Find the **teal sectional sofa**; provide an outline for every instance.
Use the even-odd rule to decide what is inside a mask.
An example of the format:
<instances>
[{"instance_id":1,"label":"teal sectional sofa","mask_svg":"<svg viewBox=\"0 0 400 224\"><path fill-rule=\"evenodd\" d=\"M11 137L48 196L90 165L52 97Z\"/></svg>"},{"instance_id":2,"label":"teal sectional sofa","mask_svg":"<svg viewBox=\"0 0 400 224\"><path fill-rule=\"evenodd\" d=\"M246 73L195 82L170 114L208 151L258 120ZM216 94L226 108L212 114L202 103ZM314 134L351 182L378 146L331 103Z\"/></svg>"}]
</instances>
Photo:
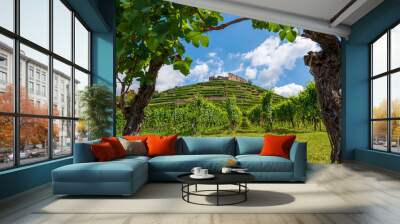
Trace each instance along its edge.
<instances>
[{"instance_id":1,"label":"teal sectional sofa","mask_svg":"<svg viewBox=\"0 0 400 224\"><path fill-rule=\"evenodd\" d=\"M129 156L121 159L105 162L96 162L90 146L99 142L95 141L75 144L74 163L69 165L58 168L52 171L53 194L82 195L132 195L142 186L149 181L153 182L176 181L176 177L181 174L190 172L193 167L199 166L208 169L212 172L217 172L230 160L236 160L241 167L246 169L256 177L256 181L263 182L304 182L306 178L307 161L306 152L306 143L295 142L291 148L290 159L272 156L258 156L263 145L263 137L179 137L176 145L177 155L152 157L140 156Z\"/></svg>"}]
</instances>

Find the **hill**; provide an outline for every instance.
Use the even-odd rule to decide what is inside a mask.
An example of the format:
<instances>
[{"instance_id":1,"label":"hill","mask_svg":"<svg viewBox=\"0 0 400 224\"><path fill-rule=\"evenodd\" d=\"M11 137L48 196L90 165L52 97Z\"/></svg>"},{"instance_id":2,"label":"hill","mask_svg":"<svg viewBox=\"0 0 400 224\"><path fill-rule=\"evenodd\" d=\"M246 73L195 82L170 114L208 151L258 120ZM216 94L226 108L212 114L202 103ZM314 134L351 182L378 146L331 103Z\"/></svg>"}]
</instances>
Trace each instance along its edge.
<instances>
[{"instance_id":1,"label":"hill","mask_svg":"<svg viewBox=\"0 0 400 224\"><path fill-rule=\"evenodd\" d=\"M150 103L153 106L170 106L184 104L190 102L194 96L199 95L216 104L222 106L227 97L236 96L238 105L243 112L256 104L260 103L261 98L266 90L260 87L248 83L226 80L211 80L211 81L178 87L161 92L154 95ZM276 102L280 101L283 97L275 93L274 100Z\"/></svg>"}]
</instances>

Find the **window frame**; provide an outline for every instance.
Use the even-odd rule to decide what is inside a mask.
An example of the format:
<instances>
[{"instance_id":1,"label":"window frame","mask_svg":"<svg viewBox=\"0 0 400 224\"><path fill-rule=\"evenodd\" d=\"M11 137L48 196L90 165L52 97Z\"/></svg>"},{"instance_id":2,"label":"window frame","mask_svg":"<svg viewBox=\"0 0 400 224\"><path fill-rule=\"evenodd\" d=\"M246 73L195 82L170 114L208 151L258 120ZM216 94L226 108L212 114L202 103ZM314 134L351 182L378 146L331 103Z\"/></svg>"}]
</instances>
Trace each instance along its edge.
<instances>
[{"instance_id":1,"label":"window frame","mask_svg":"<svg viewBox=\"0 0 400 224\"><path fill-rule=\"evenodd\" d=\"M400 121L400 117L392 117L392 101L391 96L392 86L391 84L392 76L400 72L400 67L395 68L391 69L391 33L392 29L400 25L400 21L398 21L389 27L383 32L379 35L368 44L369 50L369 129L370 133L369 136L369 140L370 150L389 153L394 154L400 154L400 152L392 152L392 121ZM373 81L382 77L386 77L387 93L387 103L386 107L387 113L385 118L373 118ZM386 71L382 73L374 75L373 72L373 44L386 34L387 36L387 64ZM374 143L373 122L377 121L387 121L387 126L386 151L381 150L374 148Z\"/></svg>"},{"instance_id":2,"label":"window frame","mask_svg":"<svg viewBox=\"0 0 400 224\"><path fill-rule=\"evenodd\" d=\"M27 166L56 159L56 160L72 156L74 151L75 135L75 129L76 121L81 119L75 116L75 108L72 107L70 116L59 116L53 115L53 59L57 60L71 67L71 89L72 95L71 104L74 105L75 101L75 90L74 86L75 78L75 69L87 74L89 78L88 86L92 86L92 59L91 55L92 45L91 41L92 31L80 16L72 8L65 0L58 0L67 8L71 11L71 16L70 20L71 24L71 58L68 59L54 52L53 39L53 23L54 19L53 14L53 0L47 0L49 4L49 45L48 49L20 35L20 0L13 0L14 19L14 30L12 31L0 26L0 35L13 39L13 62L11 71L14 81L14 87L13 112L0 112L0 116L10 116L13 120L13 152L14 156L13 166L10 167L0 168L0 172L6 170L14 169L20 167ZM48 113L45 115L21 113L20 108L20 57L20 45L22 44L48 56L49 60L48 67L48 80L45 89L49 92L45 94L48 98ZM21 164L20 157L20 119L25 117L30 118L43 118L47 119L48 125L48 134L47 138L48 146L48 157L40 161L31 163ZM53 121L60 120L71 121L71 153L68 155L54 156L53 138ZM89 37L88 50L88 70L75 63L75 18L81 23L88 32ZM33 81L35 86L36 80L36 70L33 70ZM26 77L27 81L31 79L28 71ZM41 83L40 76L38 82Z\"/></svg>"}]
</instances>

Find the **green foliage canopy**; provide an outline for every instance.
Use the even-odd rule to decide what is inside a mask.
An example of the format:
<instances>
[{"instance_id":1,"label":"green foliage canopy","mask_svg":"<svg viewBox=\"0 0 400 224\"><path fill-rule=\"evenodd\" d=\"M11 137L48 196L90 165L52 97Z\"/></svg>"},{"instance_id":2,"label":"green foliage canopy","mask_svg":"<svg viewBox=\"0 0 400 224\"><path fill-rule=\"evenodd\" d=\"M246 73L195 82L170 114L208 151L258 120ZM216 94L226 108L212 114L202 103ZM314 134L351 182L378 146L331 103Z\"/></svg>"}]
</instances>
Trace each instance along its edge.
<instances>
[{"instance_id":1,"label":"green foliage canopy","mask_svg":"<svg viewBox=\"0 0 400 224\"><path fill-rule=\"evenodd\" d=\"M224 18L221 13L172 3L172 2L160 0L120 0L117 6L117 30L116 34L117 40L117 69L120 74L124 74L124 84L129 87L136 78L142 83L151 82L156 81L150 79L148 69L152 60L158 60L167 65L173 65L174 69L186 75L190 73L190 66L192 62L192 58L185 54L185 49L184 42L194 45L196 47L207 47L209 44L209 38L206 33L213 30L219 30L223 29L229 25L249 19L242 18L223 24ZM265 29L271 32L279 33L280 38L292 42L298 34L297 29L291 27L268 22L252 20L253 29Z\"/></svg>"}]
</instances>

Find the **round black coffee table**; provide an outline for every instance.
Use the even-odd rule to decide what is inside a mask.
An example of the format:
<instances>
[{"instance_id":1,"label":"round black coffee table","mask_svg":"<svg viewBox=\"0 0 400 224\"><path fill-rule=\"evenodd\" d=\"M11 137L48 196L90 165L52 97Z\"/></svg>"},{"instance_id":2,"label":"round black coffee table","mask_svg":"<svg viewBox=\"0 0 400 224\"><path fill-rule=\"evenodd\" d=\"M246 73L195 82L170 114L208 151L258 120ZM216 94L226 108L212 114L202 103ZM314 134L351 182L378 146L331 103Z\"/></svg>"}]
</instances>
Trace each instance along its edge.
<instances>
[{"instance_id":1,"label":"round black coffee table","mask_svg":"<svg viewBox=\"0 0 400 224\"><path fill-rule=\"evenodd\" d=\"M254 176L250 174L237 173L221 174L223 173L212 174L216 176L211 179L194 179L190 177L191 173L188 174L184 174L177 177L177 180L182 183L182 199L189 203L201 205L215 205L219 206L228 205L232 205L244 202L247 200L247 194L249 190L246 184L255 180ZM216 204L207 204L197 203L190 200L190 196L216 197ZM229 203L221 203L221 197L231 197L234 196L240 196L239 200ZM215 185L217 189L213 190L198 190L197 185ZM234 185L238 186L238 190L228 190L220 189L220 185ZM190 186L195 186L195 190L190 192ZM210 192L214 192L216 194L205 194Z\"/></svg>"}]
</instances>

